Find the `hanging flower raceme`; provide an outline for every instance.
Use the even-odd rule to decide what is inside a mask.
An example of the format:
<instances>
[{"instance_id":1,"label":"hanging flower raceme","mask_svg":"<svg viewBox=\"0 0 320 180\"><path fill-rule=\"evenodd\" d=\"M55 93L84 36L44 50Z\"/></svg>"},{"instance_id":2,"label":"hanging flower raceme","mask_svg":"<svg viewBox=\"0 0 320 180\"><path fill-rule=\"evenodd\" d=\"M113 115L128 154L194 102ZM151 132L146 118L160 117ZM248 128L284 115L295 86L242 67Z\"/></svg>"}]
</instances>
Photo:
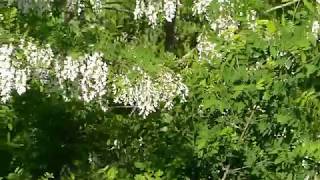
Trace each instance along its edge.
<instances>
[{"instance_id":1,"label":"hanging flower raceme","mask_svg":"<svg viewBox=\"0 0 320 180\"><path fill-rule=\"evenodd\" d=\"M10 44L11 45L1 45L0 48L0 99L2 102L6 102L11 98L11 94L12 90L16 91L20 94L24 93L26 90L26 75L27 73L25 69L19 70L12 62L12 60L14 51L14 47Z\"/></svg>"},{"instance_id":2,"label":"hanging flower raceme","mask_svg":"<svg viewBox=\"0 0 320 180\"><path fill-rule=\"evenodd\" d=\"M27 75L32 78L36 78L41 81L42 84L46 83L49 79L51 64L53 62L55 58L53 52L51 48L48 44L43 48L41 48L37 47L34 43L30 42L26 42L26 41L22 39L19 44L17 50L21 51L25 58L25 62L21 61L19 62L21 63L25 63L24 67L27 71ZM18 63L19 61L18 61L14 63Z\"/></svg>"},{"instance_id":3,"label":"hanging flower raceme","mask_svg":"<svg viewBox=\"0 0 320 180\"><path fill-rule=\"evenodd\" d=\"M195 2L192 11L193 9L193 13L194 15L199 14L197 15L204 14L206 12L207 8L211 3L214 0L196 0Z\"/></svg>"},{"instance_id":4,"label":"hanging flower raceme","mask_svg":"<svg viewBox=\"0 0 320 180\"><path fill-rule=\"evenodd\" d=\"M132 106L135 109L144 117L148 116L151 113L156 111L162 104L165 109L171 109L174 104L174 99L179 96L182 102L186 101L186 97L188 94L188 89L186 85L182 83L182 79L179 75L175 75L171 73L167 72L161 73L157 78L153 79L144 72L139 68L132 69L137 72L141 75L139 79L130 81L127 75L119 75L116 79L117 83L114 84L113 92L115 96L114 101L116 103Z\"/></svg>"},{"instance_id":5,"label":"hanging flower raceme","mask_svg":"<svg viewBox=\"0 0 320 180\"><path fill-rule=\"evenodd\" d=\"M92 6L92 10L96 13L98 14L101 13L103 7L102 0L90 0L90 2Z\"/></svg>"},{"instance_id":6,"label":"hanging flower raceme","mask_svg":"<svg viewBox=\"0 0 320 180\"><path fill-rule=\"evenodd\" d=\"M197 39L197 46L196 46L199 56L199 60L206 60L209 62L211 62L211 59L220 59L222 58L222 54L216 49L217 45L216 43L212 42L210 42L206 36L202 35L200 35Z\"/></svg>"},{"instance_id":7,"label":"hanging flower raceme","mask_svg":"<svg viewBox=\"0 0 320 180\"><path fill-rule=\"evenodd\" d=\"M108 69L107 64L103 60L103 54L97 52L90 55L85 55L77 59L73 59L70 57L63 58L54 56L53 52L49 45L44 48L40 48L33 43L22 40L18 46L9 45L5 44L0 46L0 61L1 65L0 70L0 84L1 88L0 93L2 102L7 102L10 98L12 90L16 90L20 95L28 89L27 80L38 80L42 86L53 86L57 85L63 92L63 97L67 100L74 98L86 102L90 102L95 100L99 101L106 94ZM23 58L19 59L16 58L19 53L21 53Z\"/></svg>"},{"instance_id":8,"label":"hanging flower raceme","mask_svg":"<svg viewBox=\"0 0 320 180\"><path fill-rule=\"evenodd\" d=\"M211 20L211 26L212 30L213 30L217 33L218 37L221 37L228 41L231 40L237 30L238 30L239 24L238 22L234 20L231 16L220 15L217 19L213 20Z\"/></svg>"},{"instance_id":9,"label":"hanging flower raceme","mask_svg":"<svg viewBox=\"0 0 320 180\"><path fill-rule=\"evenodd\" d=\"M86 55L76 60L72 59L71 57L67 57L65 61L61 64L57 63L55 65L55 74L59 84L60 88L64 90L65 98L67 101L69 97L65 95L70 95L74 98L88 103L95 100L99 102L107 92L107 81L108 69L107 65L103 61L103 54L97 52L90 55Z\"/></svg>"},{"instance_id":10,"label":"hanging flower raceme","mask_svg":"<svg viewBox=\"0 0 320 180\"><path fill-rule=\"evenodd\" d=\"M176 15L177 7L180 5L179 0L168 0L158 1L152 0L148 1L140 0L136 0L136 6L134 12L134 17L136 20L144 17L145 16L147 18L149 25L155 27L159 18L159 14L163 14L166 21L171 22L172 22Z\"/></svg>"},{"instance_id":11,"label":"hanging flower raceme","mask_svg":"<svg viewBox=\"0 0 320 180\"><path fill-rule=\"evenodd\" d=\"M49 44L42 48L31 42L27 42L23 40L16 46L9 44L4 44L0 45L0 100L3 104L9 101L14 90L20 95L26 92L29 88L29 81L36 81L47 90L50 96L51 91L57 91L67 101L73 99L89 103L98 103L103 111L108 109L108 104L106 98L108 92L108 87L113 87L114 102L135 107L141 116L145 117L151 113L156 111L161 107L168 109L173 108L175 97L180 97L181 101L185 101L188 94L188 89L184 83L183 85L181 76L167 72L163 72L154 79L139 68L135 68L132 70L138 72L139 76L137 80L131 81L128 79L127 74L115 75L114 83L108 84L109 66L104 62L102 53L96 52L82 56L78 58L55 56Z\"/></svg>"},{"instance_id":12,"label":"hanging flower raceme","mask_svg":"<svg viewBox=\"0 0 320 180\"><path fill-rule=\"evenodd\" d=\"M177 6L178 1L176 0L164 0L163 9L165 15L165 19L169 22L173 22L171 21L175 18L176 14Z\"/></svg>"}]
</instances>

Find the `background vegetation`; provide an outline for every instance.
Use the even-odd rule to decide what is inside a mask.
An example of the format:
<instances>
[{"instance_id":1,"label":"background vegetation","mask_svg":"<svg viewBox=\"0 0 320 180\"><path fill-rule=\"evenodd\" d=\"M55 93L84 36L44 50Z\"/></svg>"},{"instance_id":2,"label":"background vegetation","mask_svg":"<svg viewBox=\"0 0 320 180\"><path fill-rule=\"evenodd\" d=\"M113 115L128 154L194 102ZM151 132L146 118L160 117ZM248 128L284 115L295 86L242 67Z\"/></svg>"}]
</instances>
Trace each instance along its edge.
<instances>
[{"instance_id":1,"label":"background vegetation","mask_svg":"<svg viewBox=\"0 0 320 180\"><path fill-rule=\"evenodd\" d=\"M13 90L11 100L0 104L0 175L5 179L192 179L303 179L316 178L320 170L320 112L320 58L318 37L319 33L320 4L316 1L306 0L249 0L209 1L202 12L196 9L202 1L181 0L173 19L166 19L164 12L159 10L157 22L152 25L148 16L135 17L136 2L131 0L115 1L104 0L98 12L93 7L98 1L81 1L86 5L80 12L68 9L68 1L61 0L47 1L43 0L38 2L50 3L50 8L40 11L33 1L27 1L23 6L15 2L0 1L0 43L17 45L21 39L33 42L40 48L49 43L55 55L77 57L96 51L103 52L104 63L108 64L110 75L108 83L112 82L120 74L129 72L128 77L133 84L142 75L130 70L138 66L152 78L165 71L180 75L184 84L189 88L185 103L180 97L174 98L173 108L165 108L162 101L157 111L144 116L126 103L114 103L115 95L109 92L103 99L109 102L107 111L103 111L100 106L94 103L88 104L76 99L65 101L59 91L49 92L36 82L29 82L30 88L21 95ZM149 1L161 4L158 8L162 9L162 1ZM32 8L25 12L28 3Z\"/></svg>"}]
</instances>

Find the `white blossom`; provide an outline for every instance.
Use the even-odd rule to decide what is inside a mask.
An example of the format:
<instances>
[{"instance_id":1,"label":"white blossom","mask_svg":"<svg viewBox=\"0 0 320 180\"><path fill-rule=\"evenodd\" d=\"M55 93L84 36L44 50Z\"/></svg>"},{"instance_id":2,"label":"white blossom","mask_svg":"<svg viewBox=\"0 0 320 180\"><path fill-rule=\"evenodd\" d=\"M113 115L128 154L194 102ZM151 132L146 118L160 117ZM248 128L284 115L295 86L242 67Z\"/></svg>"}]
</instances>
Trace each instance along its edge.
<instances>
[{"instance_id":1,"label":"white blossom","mask_svg":"<svg viewBox=\"0 0 320 180\"><path fill-rule=\"evenodd\" d=\"M107 80L108 68L106 64L102 60L103 54L97 52L90 55L86 55L75 60L68 56L62 64L56 63L55 68L55 73L60 87L64 90L65 94L71 94L71 96L88 103L94 100L101 101L103 97L107 92Z\"/></svg>"},{"instance_id":2,"label":"white blossom","mask_svg":"<svg viewBox=\"0 0 320 180\"><path fill-rule=\"evenodd\" d=\"M84 10L85 8L85 5L83 1L82 0L78 0L77 5L77 12L79 17Z\"/></svg>"},{"instance_id":3,"label":"white blossom","mask_svg":"<svg viewBox=\"0 0 320 180\"><path fill-rule=\"evenodd\" d=\"M39 77L39 80L43 83L48 80L49 73L51 64L54 60L54 54L49 44L45 45L45 48L38 48L35 44L30 42L26 42L22 38L19 45L18 46L25 56L27 65L26 70L27 71L29 76L35 77Z\"/></svg>"},{"instance_id":4,"label":"white blossom","mask_svg":"<svg viewBox=\"0 0 320 180\"><path fill-rule=\"evenodd\" d=\"M193 15L199 15L206 14L207 9L213 1L214 0L195 0L192 10L193 10ZM226 5L230 4L230 0L218 0L217 2L219 6L219 11L221 12L225 10Z\"/></svg>"},{"instance_id":5,"label":"white blossom","mask_svg":"<svg viewBox=\"0 0 320 180\"><path fill-rule=\"evenodd\" d=\"M145 16L147 18L149 25L151 25L153 28L157 24L158 14L160 11L160 4L154 1L148 1L148 2L146 5L143 0L136 0L136 6L134 12L134 17L136 20L141 18Z\"/></svg>"},{"instance_id":6,"label":"white blossom","mask_svg":"<svg viewBox=\"0 0 320 180\"><path fill-rule=\"evenodd\" d=\"M14 88L17 92L20 95L26 92L27 86L27 75L25 70L16 70L15 75Z\"/></svg>"},{"instance_id":7,"label":"white blossom","mask_svg":"<svg viewBox=\"0 0 320 180\"><path fill-rule=\"evenodd\" d=\"M0 102L5 103L9 101L13 90L20 95L26 92L29 88L29 80L40 82L40 85L44 87L46 93L51 93L51 89L53 90L60 89L62 97L67 101L73 99L79 100L85 103L96 103L100 106L102 110L108 110L108 103L105 97L109 91L108 90L109 86L114 96L114 102L135 107L139 114L145 117L151 113L157 111L159 108L172 109L175 100L178 96L182 102L186 101L186 97L188 94L188 88L182 81L181 77L168 72L163 72L154 79L146 73L139 67L135 67L131 70L136 72L140 75L138 79L133 81L123 74L117 75L112 84L108 85L109 66L104 62L102 53L98 52L83 55L78 58L73 58L69 56L65 57L54 55L50 45L45 45L44 47L40 47L33 43L22 40L18 45L6 44L0 45ZM22 57L17 58L20 53Z\"/></svg>"},{"instance_id":8,"label":"white blossom","mask_svg":"<svg viewBox=\"0 0 320 180\"><path fill-rule=\"evenodd\" d=\"M96 100L98 103L107 92L107 80L108 68L102 59L103 55L97 52L90 55L86 55L75 60L70 57L62 58L55 57L49 45L44 48L38 48L35 44L21 40L19 45L15 47L12 45L2 45L0 49L0 84L2 88L0 90L1 101L6 102L10 97L12 90L16 90L18 94L24 93L28 88L27 83L28 79L39 80L43 86L49 85L50 86L57 84L63 90L65 99L76 98L85 102L90 102ZM22 52L26 61L15 59L13 53L18 50ZM47 84L51 82L54 84Z\"/></svg>"},{"instance_id":9,"label":"white blossom","mask_svg":"<svg viewBox=\"0 0 320 180\"><path fill-rule=\"evenodd\" d=\"M186 96L188 96L188 90L187 86L183 83L182 84L182 79L180 75L175 75L171 73L167 72L163 73L162 73L160 77L157 80L159 85L162 93L161 96L161 101L165 102L164 108L171 109L173 106L173 100L176 96L180 97L182 102L185 102L186 100Z\"/></svg>"},{"instance_id":10,"label":"white blossom","mask_svg":"<svg viewBox=\"0 0 320 180\"><path fill-rule=\"evenodd\" d=\"M247 16L248 26L249 26L248 29L250 29L254 31L256 30L257 26L256 17L257 19L257 12L254 10L250 10Z\"/></svg>"},{"instance_id":11,"label":"white blossom","mask_svg":"<svg viewBox=\"0 0 320 180\"><path fill-rule=\"evenodd\" d=\"M59 81L59 84L62 85L66 80L75 81L76 78L78 77L79 73L80 62L71 58L70 56L67 56L65 61L63 61L63 66L60 66L60 65L58 62L55 67L56 68L56 72L58 72L56 75Z\"/></svg>"},{"instance_id":12,"label":"white blossom","mask_svg":"<svg viewBox=\"0 0 320 180\"><path fill-rule=\"evenodd\" d=\"M134 12L134 19L136 20L142 18L145 12L145 5L144 0L136 0L136 4Z\"/></svg>"},{"instance_id":13,"label":"white blossom","mask_svg":"<svg viewBox=\"0 0 320 180\"><path fill-rule=\"evenodd\" d=\"M79 0L66 0L66 7L68 12L72 12L76 10L77 8L77 7Z\"/></svg>"},{"instance_id":14,"label":"white blossom","mask_svg":"<svg viewBox=\"0 0 320 180\"><path fill-rule=\"evenodd\" d=\"M180 97L182 102L186 101L186 97L188 94L188 89L186 85L182 83L182 78L178 75L176 76L168 72L161 73L157 78L153 79L140 69L136 70L143 76L135 82L131 82L126 75L118 75L119 80L118 85L120 87L125 86L128 88L119 88L115 87L113 92L115 97L113 102L131 106L138 110L139 114L145 117L154 112L163 104L165 109L171 109L173 106L175 97Z\"/></svg>"},{"instance_id":15,"label":"white blossom","mask_svg":"<svg viewBox=\"0 0 320 180\"><path fill-rule=\"evenodd\" d=\"M17 88L19 88L19 92L20 92L25 88L23 87L19 87L19 85L25 86L20 83L16 85L15 86L15 81L16 71L15 67L13 67L11 62L12 56L14 49L14 48L11 44L9 45L1 45L0 48L0 99L2 102L6 102L10 99L11 95L11 91Z\"/></svg>"},{"instance_id":16,"label":"white blossom","mask_svg":"<svg viewBox=\"0 0 320 180\"><path fill-rule=\"evenodd\" d=\"M210 63L210 59L216 58L219 59L222 57L221 53L218 52L216 48L218 44L208 41L207 37L201 35L197 38L197 42L198 42L196 47L198 51L199 56L199 60L207 59Z\"/></svg>"},{"instance_id":17,"label":"white blossom","mask_svg":"<svg viewBox=\"0 0 320 180\"><path fill-rule=\"evenodd\" d=\"M211 29L215 31L219 37L223 38L224 40L229 41L233 39L234 35L235 34L239 27L239 22L238 22L233 18L232 13L233 15L232 9L234 9L234 4L233 2L232 4L230 0L220 0L216 1L216 5L218 5L219 11L217 17L212 17L206 12L208 8L213 1L211 0L197 0L194 2L193 11L193 15L204 15L205 19L209 22ZM255 19L255 15L253 10L251 15L250 18L252 22L253 20L251 19ZM254 28L253 26L250 28Z\"/></svg>"},{"instance_id":18,"label":"white blossom","mask_svg":"<svg viewBox=\"0 0 320 180\"><path fill-rule=\"evenodd\" d=\"M0 50L0 100L3 102L7 102L11 97L11 95L12 91L16 91L17 93L21 95L22 94L26 91L27 87L27 71L24 69L19 69L12 60L14 58L13 54L15 53L15 48L11 44L9 45L1 45Z\"/></svg>"},{"instance_id":19,"label":"white blossom","mask_svg":"<svg viewBox=\"0 0 320 180\"><path fill-rule=\"evenodd\" d=\"M157 16L158 12L156 8L156 4L151 2L149 2L145 12L145 14L148 20L149 24L150 25L155 26L157 23L157 18L158 18Z\"/></svg>"},{"instance_id":20,"label":"white blossom","mask_svg":"<svg viewBox=\"0 0 320 180\"><path fill-rule=\"evenodd\" d=\"M172 22L172 21L174 18L176 14L177 6L177 0L164 0L164 8L165 18L168 22Z\"/></svg>"},{"instance_id":21,"label":"white blossom","mask_svg":"<svg viewBox=\"0 0 320 180\"><path fill-rule=\"evenodd\" d=\"M312 33L315 37L317 39L319 34L320 26L319 21L314 21L312 25L311 33L312 31Z\"/></svg>"},{"instance_id":22,"label":"white blossom","mask_svg":"<svg viewBox=\"0 0 320 180\"><path fill-rule=\"evenodd\" d=\"M102 0L90 0L90 2L92 6L93 11L98 14L99 13L101 12L102 8Z\"/></svg>"},{"instance_id":23,"label":"white blossom","mask_svg":"<svg viewBox=\"0 0 320 180\"><path fill-rule=\"evenodd\" d=\"M146 1L147 2L146 4L144 0L136 0L136 4L134 12L134 18L135 20L140 19L144 17L148 20L149 25L153 27L155 27L159 18L159 15L162 14L166 20L167 21L171 23L175 16L176 16L177 8L180 5L179 0L168 0L158 1L154 0Z\"/></svg>"},{"instance_id":24,"label":"white blossom","mask_svg":"<svg viewBox=\"0 0 320 180\"><path fill-rule=\"evenodd\" d=\"M207 8L211 3L214 0L196 0L193 7L193 11L194 15L197 14L204 14L206 12Z\"/></svg>"},{"instance_id":25,"label":"white blossom","mask_svg":"<svg viewBox=\"0 0 320 180\"><path fill-rule=\"evenodd\" d=\"M218 36L223 38L228 41L231 40L235 33L238 29L239 27L239 23L230 16L228 15L221 15L216 19L211 21L211 29L217 32Z\"/></svg>"}]
</instances>

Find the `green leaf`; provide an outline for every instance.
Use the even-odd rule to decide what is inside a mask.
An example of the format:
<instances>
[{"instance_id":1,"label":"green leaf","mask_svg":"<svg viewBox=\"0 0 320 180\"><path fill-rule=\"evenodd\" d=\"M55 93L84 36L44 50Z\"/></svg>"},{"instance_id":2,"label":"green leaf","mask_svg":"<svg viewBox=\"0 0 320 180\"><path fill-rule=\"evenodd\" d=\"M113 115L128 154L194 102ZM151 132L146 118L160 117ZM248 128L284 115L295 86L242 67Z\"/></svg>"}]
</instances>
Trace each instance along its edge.
<instances>
[{"instance_id":1,"label":"green leaf","mask_svg":"<svg viewBox=\"0 0 320 180\"><path fill-rule=\"evenodd\" d=\"M277 123L278 122L281 124L288 124L289 123L291 119L289 115L287 114L278 114L276 115L277 119Z\"/></svg>"},{"instance_id":2,"label":"green leaf","mask_svg":"<svg viewBox=\"0 0 320 180\"><path fill-rule=\"evenodd\" d=\"M318 70L317 66L310 64L306 64L305 66L307 70L307 74L306 72L307 77L308 77L312 74L316 72Z\"/></svg>"},{"instance_id":3,"label":"green leaf","mask_svg":"<svg viewBox=\"0 0 320 180\"><path fill-rule=\"evenodd\" d=\"M313 13L315 13L315 10L313 5L311 5L313 4L308 1L310 0L303 0L303 2L305 6L306 8L307 6L307 9Z\"/></svg>"},{"instance_id":4,"label":"green leaf","mask_svg":"<svg viewBox=\"0 0 320 180\"><path fill-rule=\"evenodd\" d=\"M107 171L107 175L108 179L112 180L117 179L118 172L117 168L113 167L112 167Z\"/></svg>"},{"instance_id":5,"label":"green leaf","mask_svg":"<svg viewBox=\"0 0 320 180\"><path fill-rule=\"evenodd\" d=\"M146 168L146 164L142 162L134 162L135 167L139 169L144 170Z\"/></svg>"},{"instance_id":6,"label":"green leaf","mask_svg":"<svg viewBox=\"0 0 320 180\"><path fill-rule=\"evenodd\" d=\"M266 24L268 32L272 34L273 34L277 31L275 23L272 21L268 21L268 23Z\"/></svg>"}]
</instances>

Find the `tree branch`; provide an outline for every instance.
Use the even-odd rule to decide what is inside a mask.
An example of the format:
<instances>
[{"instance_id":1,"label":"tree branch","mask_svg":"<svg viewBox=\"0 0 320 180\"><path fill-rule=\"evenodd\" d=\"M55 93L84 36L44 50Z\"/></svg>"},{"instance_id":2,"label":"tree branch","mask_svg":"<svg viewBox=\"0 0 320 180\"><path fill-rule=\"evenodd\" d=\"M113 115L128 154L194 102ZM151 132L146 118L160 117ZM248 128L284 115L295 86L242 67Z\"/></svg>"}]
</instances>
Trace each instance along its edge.
<instances>
[{"instance_id":1,"label":"tree branch","mask_svg":"<svg viewBox=\"0 0 320 180\"><path fill-rule=\"evenodd\" d=\"M264 12L267 13L272 12L272 11L286 7L294 4L300 1L301 0L293 0L293 1L285 3L286 4L282 4L274 7Z\"/></svg>"},{"instance_id":2,"label":"tree branch","mask_svg":"<svg viewBox=\"0 0 320 180\"><path fill-rule=\"evenodd\" d=\"M228 176L229 172L230 165L226 165L228 166L225 168L224 167L225 171L222 178L220 179L222 180L226 180L227 176Z\"/></svg>"},{"instance_id":3,"label":"tree branch","mask_svg":"<svg viewBox=\"0 0 320 180\"><path fill-rule=\"evenodd\" d=\"M123 105L125 106L114 106L108 107L112 109L121 108L130 108L128 109L132 108L136 108L136 106L127 106Z\"/></svg>"}]
</instances>

